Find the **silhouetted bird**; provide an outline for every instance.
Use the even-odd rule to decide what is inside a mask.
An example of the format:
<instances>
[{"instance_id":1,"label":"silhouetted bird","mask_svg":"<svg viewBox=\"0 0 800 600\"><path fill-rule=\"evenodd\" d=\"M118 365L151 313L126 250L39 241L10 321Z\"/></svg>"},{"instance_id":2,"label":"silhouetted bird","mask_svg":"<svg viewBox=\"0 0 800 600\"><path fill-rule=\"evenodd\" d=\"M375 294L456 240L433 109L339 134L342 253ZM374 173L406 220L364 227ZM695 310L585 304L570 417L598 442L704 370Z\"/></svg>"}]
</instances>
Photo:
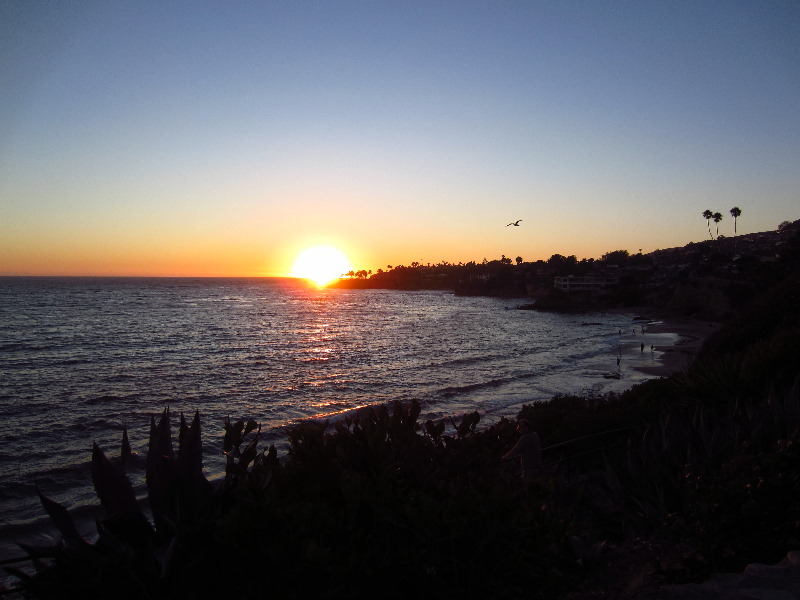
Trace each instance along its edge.
<instances>
[{"instance_id":1,"label":"silhouetted bird","mask_svg":"<svg viewBox=\"0 0 800 600\"><path fill-rule=\"evenodd\" d=\"M518 226L522 219L521 219L514 222L507 224L507 226Z\"/></svg>"}]
</instances>

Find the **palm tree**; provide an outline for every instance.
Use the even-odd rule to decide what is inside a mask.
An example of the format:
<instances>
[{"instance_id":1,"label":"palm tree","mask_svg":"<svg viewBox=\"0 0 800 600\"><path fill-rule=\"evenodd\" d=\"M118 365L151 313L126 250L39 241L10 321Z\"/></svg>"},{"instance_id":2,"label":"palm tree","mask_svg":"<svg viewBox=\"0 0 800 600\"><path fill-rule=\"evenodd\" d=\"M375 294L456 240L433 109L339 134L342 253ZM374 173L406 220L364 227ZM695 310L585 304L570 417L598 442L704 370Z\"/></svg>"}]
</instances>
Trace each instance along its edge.
<instances>
[{"instance_id":1,"label":"palm tree","mask_svg":"<svg viewBox=\"0 0 800 600\"><path fill-rule=\"evenodd\" d=\"M717 212L713 214L712 218L714 221L716 225L716 234L717 238L719 237L719 233L718 229L719 227L719 223L723 218L722 214L718 212Z\"/></svg>"},{"instance_id":2,"label":"palm tree","mask_svg":"<svg viewBox=\"0 0 800 600\"><path fill-rule=\"evenodd\" d=\"M736 220L742 213L741 209L737 207L734 207L730 209L730 213L731 215L734 219L734 237L736 237L737 229L737 222Z\"/></svg>"},{"instance_id":3,"label":"palm tree","mask_svg":"<svg viewBox=\"0 0 800 600\"><path fill-rule=\"evenodd\" d=\"M711 234L710 225L710 220L713 216L713 214L710 210L706 209L707 210L703 211L702 215L707 221L708 230L710 238L713 239L713 235Z\"/></svg>"}]
</instances>

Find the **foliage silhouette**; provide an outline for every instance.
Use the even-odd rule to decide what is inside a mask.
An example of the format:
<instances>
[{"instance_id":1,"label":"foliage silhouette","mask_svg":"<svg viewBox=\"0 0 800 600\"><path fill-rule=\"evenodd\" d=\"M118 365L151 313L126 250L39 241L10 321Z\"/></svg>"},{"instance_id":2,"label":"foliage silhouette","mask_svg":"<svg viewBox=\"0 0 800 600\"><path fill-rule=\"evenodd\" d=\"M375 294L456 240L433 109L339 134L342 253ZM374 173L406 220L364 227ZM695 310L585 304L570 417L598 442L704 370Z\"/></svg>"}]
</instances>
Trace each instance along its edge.
<instances>
[{"instance_id":1,"label":"foliage silhouette","mask_svg":"<svg viewBox=\"0 0 800 600\"><path fill-rule=\"evenodd\" d=\"M713 212L707 209L703 211L702 215L707 221L707 225L710 238L713 240L713 236L710 229L710 221L713 217Z\"/></svg>"},{"instance_id":2,"label":"foliage silhouette","mask_svg":"<svg viewBox=\"0 0 800 600\"><path fill-rule=\"evenodd\" d=\"M734 237L736 237L737 231L737 220L739 216L741 216L742 212L740 208L738 207L733 207L729 211L734 220Z\"/></svg>"},{"instance_id":3,"label":"foliage silhouette","mask_svg":"<svg viewBox=\"0 0 800 600\"><path fill-rule=\"evenodd\" d=\"M712 217L712 218L716 225L716 234L718 240L719 238L719 223L723 219L723 215L719 212L715 212Z\"/></svg>"}]
</instances>

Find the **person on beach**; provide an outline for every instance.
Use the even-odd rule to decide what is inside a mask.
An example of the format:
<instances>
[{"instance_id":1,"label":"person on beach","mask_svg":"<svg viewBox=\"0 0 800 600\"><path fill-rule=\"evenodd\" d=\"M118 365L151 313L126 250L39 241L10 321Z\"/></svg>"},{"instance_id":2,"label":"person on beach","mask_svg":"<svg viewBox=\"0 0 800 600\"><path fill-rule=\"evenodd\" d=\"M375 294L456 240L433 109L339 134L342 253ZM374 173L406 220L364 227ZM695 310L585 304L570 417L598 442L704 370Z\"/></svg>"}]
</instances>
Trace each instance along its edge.
<instances>
[{"instance_id":1,"label":"person on beach","mask_svg":"<svg viewBox=\"0 0 800 600\"><path fill-rule=\"evenodd\" d=\"M502 459L506 460L519 457L521 464L523 482L532 478L538 468L542 466L541 445L540 438L537 432L534 431L529 421L525 419L521 419L517 425L517 429L520 433L520 437L516 444L507 453L503 455Z\"/></svg>"}]
</instances>

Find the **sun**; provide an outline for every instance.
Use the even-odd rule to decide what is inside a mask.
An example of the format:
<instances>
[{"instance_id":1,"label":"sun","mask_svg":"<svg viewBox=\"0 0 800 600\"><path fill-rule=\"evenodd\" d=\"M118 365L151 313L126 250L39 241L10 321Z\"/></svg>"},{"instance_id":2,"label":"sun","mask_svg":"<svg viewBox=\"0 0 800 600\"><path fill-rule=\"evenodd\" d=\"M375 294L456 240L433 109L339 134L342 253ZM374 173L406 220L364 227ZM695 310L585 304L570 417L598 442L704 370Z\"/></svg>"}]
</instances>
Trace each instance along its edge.
<instances>
[{"instance_id":1,"label":"sun","mask_svg":"<svg viewBox=\"0 0 800 600\"><path fill-rule=\"evenodd\" d=\"M297 257L292 268L291 276L301 278L309 279L318 285L323 286L338 278L352 269L349 260L340 250L329 246L317 246L303 250Z\"/></svg>"}]
</instances>

